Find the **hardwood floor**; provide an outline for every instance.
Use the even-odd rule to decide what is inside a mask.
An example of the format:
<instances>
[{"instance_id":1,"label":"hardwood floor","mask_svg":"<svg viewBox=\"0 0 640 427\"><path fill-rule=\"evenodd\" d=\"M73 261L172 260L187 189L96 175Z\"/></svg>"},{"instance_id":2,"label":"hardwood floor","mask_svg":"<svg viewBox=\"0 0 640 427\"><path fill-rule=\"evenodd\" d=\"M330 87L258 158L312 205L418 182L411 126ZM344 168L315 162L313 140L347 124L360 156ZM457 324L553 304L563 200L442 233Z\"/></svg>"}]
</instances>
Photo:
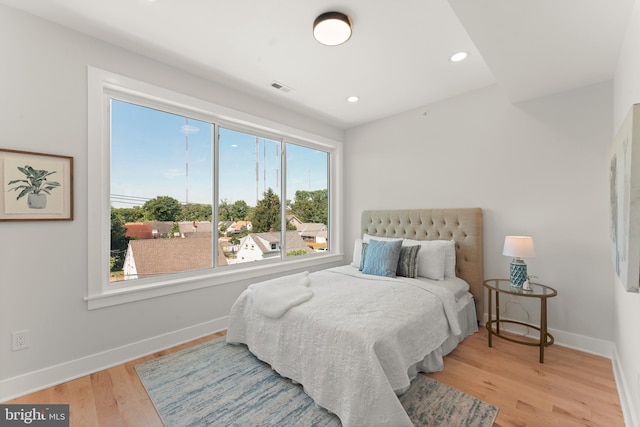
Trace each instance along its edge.
<instances>
[{"instance_id":1,"label":"hardwood floor","mask_svg":"<svg viewBox=\"0 0 640 427\"><path fill-rule=\"evenodd\" d=\"M625 426L610 360L556 345L552 345L545 350L545 364L538 363L538 348L525 346L494 338L492 348L487 347L487 331L482 327L480 332L469 338L445 358L444 371L429 375L435 379L499 407L499 413L494 426L612 426Z\"/></svg>"},{"instance_id":2,"label":"hardwood floor","mask_svg":"<svg viewBox=\"0 0 640 427\"><path fill-rule=\"evenodd\" d=\"M545 364L539 364L537 348L520 345L494 338L494 348L487 348L486 329L482 328L480 332L468 338L445 359L444 371L428 375L437 380L499 407L499 411L494 427L517 426L604 426L608 427L625 426L615 384L610 360L555 345L545 350ZM7 402L40 404L69 403L71 427L163 426L134 369L135 365L224 335L216 334L102 371Z\"/></svg>"}]
</instances>

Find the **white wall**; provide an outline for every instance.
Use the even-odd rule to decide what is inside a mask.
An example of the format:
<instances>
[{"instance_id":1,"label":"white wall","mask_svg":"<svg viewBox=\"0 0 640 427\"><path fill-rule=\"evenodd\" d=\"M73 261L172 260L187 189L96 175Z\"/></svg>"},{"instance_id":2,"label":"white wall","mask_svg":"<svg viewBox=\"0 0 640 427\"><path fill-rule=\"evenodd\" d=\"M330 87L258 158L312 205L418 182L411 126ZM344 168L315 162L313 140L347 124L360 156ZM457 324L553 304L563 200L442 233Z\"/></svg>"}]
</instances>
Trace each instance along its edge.
<instances>
[{"instance_id":1,"label":"white wall","mask_svg":"<svg viewBox=\"0 0 640 427\"><path fill-rule=\"evenodd\" d=\"M613 326L612 268L608 257L608 194L607 153L611 138L612 112L612 86L610 82L514 105L510 104L498 87L493 86L349 130L346 139L346 239L351 242L358 236L360 213L363 209L481 207L484 211L485 278L508 277L509 259L501 255L505 235L532 235L538 257L526 260L531 274L539 276L539 281L558 289L558 296L549 300L548 319L557 341L593 352L610 355ZM539 308L528 299L521 299L533 322L539 323ZM525 315L513 304L506 316L523 319Z\"/></svg>"},{"instance_id":2,"label":"white wall","mask_svg":"<svg viewBox=\"0 0 640 427\"><path fill-rule=\"evenodd\" d=\"M634 426L639 425L640 415L640 407L638 403L640 396L640 342L636 329L640 323L640 294L626 293L614 274L612 276L615 302L614 323L615 334L614 338L618 354L620 375L619 386L623 386L626 394L630 418L627 423ZM634 103L640 103L640 3L636 1L631 15L614 80L614 121L611 133L613 137Z\"/></svg>"},{"instance_id":3,"label":"white wall","mask_svg":"<svg viewBox=\"0 0 640 427\"><path fill-rule=\"evenodd\" d=\"M75 220L68 222L0 222L0 401L30 388L44 386L43 381L57 382L82 370L93 370L101 363L109 364L156 347L166 347L184 339L224 328L231 304L244 287L242 283L223 285L149 300L89 311L85 300L88 278L87 265L87 65L93 66L251 114L338 141L343 139L343 131L185 73L9 8L0 5L0 55L3 59L0 74L0 147L73 156L75 160ZM11 352L11 331L31 330L31 348Z\"/></svg>"}]
</instances>

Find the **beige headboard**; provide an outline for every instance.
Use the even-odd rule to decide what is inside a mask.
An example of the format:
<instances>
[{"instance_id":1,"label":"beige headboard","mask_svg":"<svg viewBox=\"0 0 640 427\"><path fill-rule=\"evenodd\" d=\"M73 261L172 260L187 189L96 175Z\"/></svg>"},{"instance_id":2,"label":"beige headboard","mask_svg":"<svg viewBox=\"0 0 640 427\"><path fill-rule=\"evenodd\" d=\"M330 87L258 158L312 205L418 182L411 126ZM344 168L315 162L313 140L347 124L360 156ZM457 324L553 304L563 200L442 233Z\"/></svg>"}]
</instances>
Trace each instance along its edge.
<instances>
[{"instance_id":1,"label":"beige headboard","mask_svg":"<svg viewBox=\"0 0 640 427\"><path fill-rule=\"evenodd\" d=\"M417 240L456 240L456 275L468 282L476 303L477 319L481 320L484 309L483 298L483 220L481 208L459 208L455 209L422 209L400 210L364 210L361 219L361 232L382 237L399 237Z\"/></svg>"}]
</instances>

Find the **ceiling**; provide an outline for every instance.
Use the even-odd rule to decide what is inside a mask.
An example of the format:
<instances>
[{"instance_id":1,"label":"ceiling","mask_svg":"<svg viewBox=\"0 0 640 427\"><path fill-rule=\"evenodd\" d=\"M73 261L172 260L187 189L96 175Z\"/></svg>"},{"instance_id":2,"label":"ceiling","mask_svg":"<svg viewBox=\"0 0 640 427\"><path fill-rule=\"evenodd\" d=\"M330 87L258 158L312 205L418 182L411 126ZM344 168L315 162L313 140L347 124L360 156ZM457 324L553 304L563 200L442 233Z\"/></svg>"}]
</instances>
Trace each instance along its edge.
<instances>
[{"instance_id":1,"label":"ceiling","mask_svg":"<svg viewBox=\"0 0 640 427\"><path fill-rule=\"evenodd\" d=\"M498 84L513 103L608 80L613 77L633 0L345 0L339 1L301 0L244 0L228 1L192 0L0 0L0 4L23 10L62 25L253 95L344 129L415 108L493 84ZM353 22L353 35L347 43L332 47L321 45L312 38L312 24L317 15L332 10L348 14ZM468 51L469 57L461 63L449 62L449 56L458 51ZM270 84L275 81L290 88L288 93L274 89ZM359 95L359 103L347 103L346 97Z\"/></svg>"}]
</instances>

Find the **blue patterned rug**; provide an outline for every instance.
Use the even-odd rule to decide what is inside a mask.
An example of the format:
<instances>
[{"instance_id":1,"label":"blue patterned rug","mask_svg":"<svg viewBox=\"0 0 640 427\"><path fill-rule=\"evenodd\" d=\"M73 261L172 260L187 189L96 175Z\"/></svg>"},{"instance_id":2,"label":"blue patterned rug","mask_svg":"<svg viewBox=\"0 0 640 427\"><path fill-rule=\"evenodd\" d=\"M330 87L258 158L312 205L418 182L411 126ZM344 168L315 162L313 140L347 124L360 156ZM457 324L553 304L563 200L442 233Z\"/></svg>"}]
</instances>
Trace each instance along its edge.
<instances>
[{"instance_id":1,"label":"blue patterned rug","mask_svg":"<svg viewBox=\"0 0 640 427\"><path fill-rule=\"evenodd\" d=\"M268 426L341 426L338 418L319 406L297 385L272 370L269 365L259 360L243 345L227 345L224 337L137 365L135 369L165 425L169 427L235 426L239 427ZM423 375L418 375L410 388L400 399L415 426L462 426L491 427L499 410L495 407Z\"/></svg>"}]
</instances>

